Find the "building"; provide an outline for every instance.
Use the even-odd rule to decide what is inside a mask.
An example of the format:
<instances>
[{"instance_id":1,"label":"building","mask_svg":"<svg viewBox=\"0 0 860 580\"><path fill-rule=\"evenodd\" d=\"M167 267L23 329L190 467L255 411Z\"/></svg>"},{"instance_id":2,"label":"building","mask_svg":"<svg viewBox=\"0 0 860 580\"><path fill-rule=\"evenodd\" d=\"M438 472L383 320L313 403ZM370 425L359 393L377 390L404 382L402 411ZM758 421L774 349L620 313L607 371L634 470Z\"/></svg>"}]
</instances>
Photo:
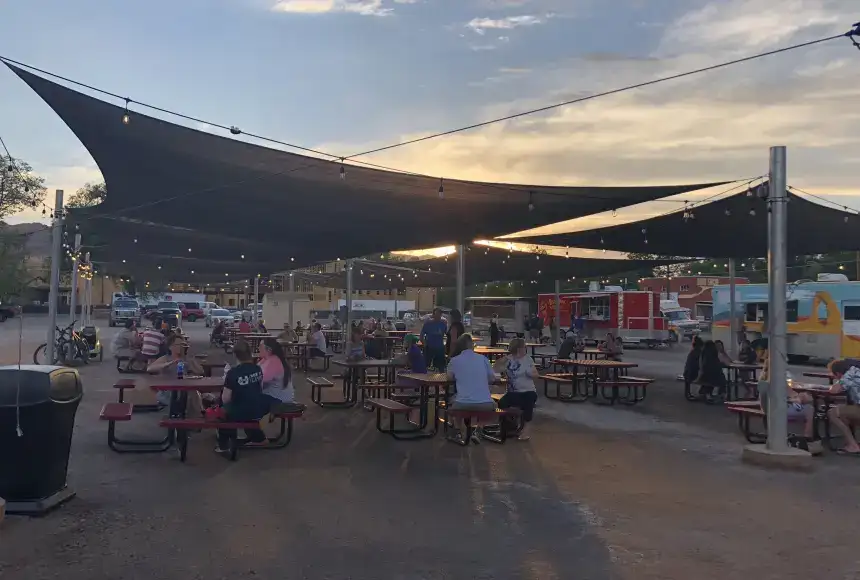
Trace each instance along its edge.
<instances>
[{"instance_id":1,"label":"building","mask_svg":"<svg viewBox=\"0 0 860 580\"><path fill-rule=\"evenodd\" d=\"M669 299L676 299L681 307L689 308L693 317L702 317L709 321L712 316L712 286L730 284L730 278L723 276L677 276L672 278L660 277L643 278L639 282L639 290L660 293L665 300L667 291ZM749 284L748 278L735 278L736 284Z\"/></svg>"}]
</instances>

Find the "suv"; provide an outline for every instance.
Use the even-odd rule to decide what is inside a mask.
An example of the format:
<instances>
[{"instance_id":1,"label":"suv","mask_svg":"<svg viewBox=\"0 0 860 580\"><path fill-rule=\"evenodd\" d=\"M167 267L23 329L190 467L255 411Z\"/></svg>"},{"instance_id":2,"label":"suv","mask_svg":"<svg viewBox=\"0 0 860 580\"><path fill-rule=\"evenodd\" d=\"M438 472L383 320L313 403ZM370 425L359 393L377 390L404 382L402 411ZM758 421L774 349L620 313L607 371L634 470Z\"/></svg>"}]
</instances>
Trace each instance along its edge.
<instances>
[{"instance_id":1,"label":"suv","mask_svg":"<svg viewBox=\"0 0 860 580\"><path fill-rule=\"evenodd\" d=\"M204 303L198 302L185 302L179 304L182 314L183 319L187 320L190 322L194 322L198 319L204 319L206 314L205 314L203 306Z\"/></svg>"},{"instance_id":2,"label":"suv","mask_svg":"<svg viewBox=\"0 0 860 580\"><path fill-rule=\"evenodd\" d=\"M160 317L163 322L167 323L169 327L176 327L181 325L182 317L182 311L179 303L163 301L165 302L158 302L157 313L153 318Z\"/></svg>"},{"instance_id":3,"label":"suv","mask_svg":"<svg viewBox=\"0 0 860 580\"><path fill-rule=\"evenodd\" d=\"M123 298L116 298L111 306L109 317L109 327L117 326L118 323L123 324L128 320L133 320L139 325L141 322L141 310L138 301L135 299L125 297Z\"/></svg>"}]
</instances>

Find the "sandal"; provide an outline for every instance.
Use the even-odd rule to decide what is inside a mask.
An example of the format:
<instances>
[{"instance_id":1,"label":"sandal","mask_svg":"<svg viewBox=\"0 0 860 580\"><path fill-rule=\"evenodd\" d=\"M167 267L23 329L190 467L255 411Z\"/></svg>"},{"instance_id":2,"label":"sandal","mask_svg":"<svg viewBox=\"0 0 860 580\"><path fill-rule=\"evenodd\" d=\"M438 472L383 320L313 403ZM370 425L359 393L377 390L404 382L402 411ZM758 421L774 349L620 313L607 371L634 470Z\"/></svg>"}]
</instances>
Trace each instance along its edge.
<instances>
[{"instance_id":1,"label":"sandal","mask_svg":"<svg viewBox=\"0 0 860 580\"><path fill-rule=\"evenodd\" d=\"M849 451L843 448L839 449L835 452L839 455L848 456L860 457L860 451Z\"/></svg>"},{"instance_id":2,"label":"sandal","mask_svg":"<svg viewBox=\"0 0 860 580\"><path fill-rule=\"evenodd\" d=\"M530 436L528 435L519 435L517 438L518 442L519 441L525 442L530 440Z\"/></svg>"}]
</instances>

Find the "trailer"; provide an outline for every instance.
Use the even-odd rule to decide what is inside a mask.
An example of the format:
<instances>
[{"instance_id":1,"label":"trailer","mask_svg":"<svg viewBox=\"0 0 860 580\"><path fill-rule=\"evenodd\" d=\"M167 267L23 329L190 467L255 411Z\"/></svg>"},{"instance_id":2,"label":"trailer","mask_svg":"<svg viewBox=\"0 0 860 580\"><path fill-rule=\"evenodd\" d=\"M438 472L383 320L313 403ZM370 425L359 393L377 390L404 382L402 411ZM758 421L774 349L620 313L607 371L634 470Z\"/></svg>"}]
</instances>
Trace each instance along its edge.
<instances>
[{"instance_id":1,"label":"trailer","mask_svg":"<svg viewBox=\"0 0 860 580\"><path fill-rule=\"evenodd\" d=\"M581 313L584 323L583 334L585 339L602 340L610 333L617 337L621 337L624 344L635 344L653 347L671 342L670 333L667 322L660 312L660 294L646 291L637 291L607 290L578 293L564 293L559 295L560 305L560 323L562 329L570 328L576 315ZM555 294L539 294L538 299L539 314L547 328L555 314Z\"/></svg>"}]
</instances>

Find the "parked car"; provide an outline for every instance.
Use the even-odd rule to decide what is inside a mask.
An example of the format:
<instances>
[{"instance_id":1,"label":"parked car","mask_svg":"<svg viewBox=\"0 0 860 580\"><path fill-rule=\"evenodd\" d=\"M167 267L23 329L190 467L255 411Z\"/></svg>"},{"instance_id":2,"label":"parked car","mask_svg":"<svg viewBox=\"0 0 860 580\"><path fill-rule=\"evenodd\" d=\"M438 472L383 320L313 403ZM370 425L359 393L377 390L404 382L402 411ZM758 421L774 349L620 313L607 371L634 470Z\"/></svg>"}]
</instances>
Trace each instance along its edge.
<instances>
[{"instance_id":1,"label":"parked car","mask_svg":"<svg viewBox=\"0 0 860 580\"><path fill-rule=\"evenodd\" d=\"M224 322L226 326L232 326L234 321L234 317L230 312L225 309L211 309L205 319L205 327L215 327L219 322Z\"/></svg>"},{"instance_id":2,"label":"parked car","mask_svg":"<svg viewBox=\"0 0 860 580\"><path fill-rule=\"evenodd\" d=\"M9 318L13 318L21 312L21 306L15 305L8 303L0 303L0 322L4 322Z\"/></svg>"},{"instance_id":3,"label":"parked car","mask_svg":"<svg viewBox=\"0 0 860 580\"><path fill-rule=\"evenodd\" d=\"M181 326L182 318L182 311L179 303L175 302L165 302L158 302L157 316L161 317L162 321L167 323L171 327Z\"/></svg>"},{"instance_id":4,"label":"parked car","mask_svg":"<svg viewBox=\"0 0 860 580\"><path fill-rule=\"evenodd\" d=\"M124 297L115 299L111 307L109 317L109 326L114 327L120 324L124 324L129 320L134 320L137 324L141 324L141 310L139 302L135 299Z\"/></svg>"},{"instance_id":5,"label":"parked car","mask_svg":"<svg viewBox=\"0 0 860 580\"><path fill-rule=\"evenodd\" d=\"M213 302L203 302L202 307L204 314L204 318L208 316L211 311L220 309L222 308Z\"/></svg>"},{"instance_id":6,"label":"parked car","mask_svg":"<svg viewBox=\"0 0 860 580\"><path fill-rule=\"evenodd\" d=\"M180 308L182 311L182 318L190 322L195 322L196 320L205 318L204 303L198 302L184 302L179 304Z\"/></svg>"}]
</instances>

